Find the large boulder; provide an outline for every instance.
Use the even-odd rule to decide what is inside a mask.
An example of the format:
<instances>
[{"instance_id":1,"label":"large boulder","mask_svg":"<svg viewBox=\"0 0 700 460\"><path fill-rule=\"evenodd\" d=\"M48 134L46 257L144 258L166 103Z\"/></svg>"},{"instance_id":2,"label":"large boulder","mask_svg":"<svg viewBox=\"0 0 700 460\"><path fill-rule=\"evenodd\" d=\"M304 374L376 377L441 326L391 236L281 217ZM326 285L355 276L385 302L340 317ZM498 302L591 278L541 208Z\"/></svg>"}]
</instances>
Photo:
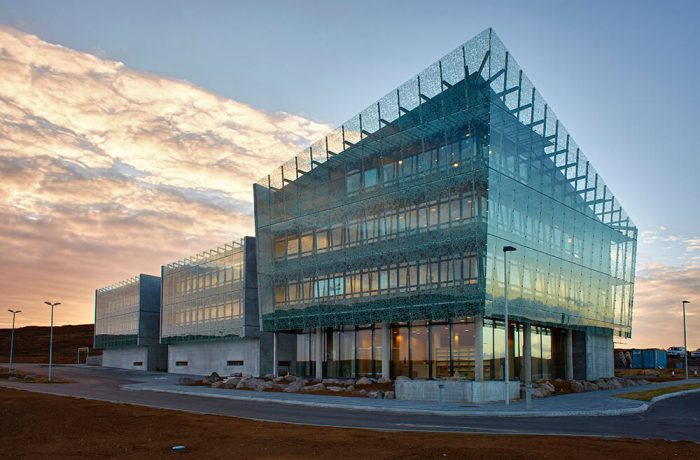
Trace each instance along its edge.
<instances>
[{"instance_id":1,"label":"large boulder","mask_svg":"<svg viewBox=\"0 0 700 460\"><path fill-rule=\"evenodd\" d=\"M261 392L265 390L274 388L275 384L273 382L266 380L264 380L255 386L255 391Z\"/></svg>"},{"instance_id":2,"label":"large boulder","mask_svg":"<svg viewBox=\"0 0 700 460\"><path fill-rule=\"evenodd\" d=\"M606 380L602 378L595 381L596 386L601 390L606 390L610 389L610 385L607 380Z\"/></svg>"},{"instance_id":3,"label":"large boulder","mask_svg":"<svg viewBox=\"0 0 700 460\"><path fill-rule=\"evenodd\" d=\"M584 391L588 392L589 391L595 391L599 390L599 389L598 385L592 382L587 381L583 381Z\"/></svg>"},{"instance_id":4,"label":"large boulder","mask_svg":"<svg viewBox=\"0 0 700 460\"><path fill-rule=\"evenodd\" d=\"M278 383L285 381L285 377L283 376L279 376L275 378L274 377L273 382Z\"/></svg>"},{"instance_id":5,"label":"large boulder","mask_svg":"<svg viewBox=\"0 0 700 460\"><path fill-rule=\"evenodd\" d=\"M386 377L382 377L377 380L377 383L381 384L385 384L393 382L392 381L390 378Z\"/></svg>"},{"instance_id":6,"label":"large boulder","mask_svg":"<svg viewBox=\"0 0 700 460\"><path fill-rule=\"evenodd\" d=\"M228 378L223 384L223 388L228 389L235 389L240 381L240 378Z\"/></svg>"},{"instance_id":7,"label":"large boulder","mask_svg":"<svg viewBox=\"0 0 700 460\"><path fill-rule=\"evenodd\" d=\"M323 383L318 383L316 384L307 386L302 389L305 391L312 391L310 392L318 391L322 391L327 389Z\"/></svg>"},{"instance_id":8,"label":"large boulder","mask_svg":"<svg viewBox=\"0 0 700 460\"><path fill-rule=\"evenodd\" d=\"M628 387L632 387L637 386L637 382L633 379L624 378L622 379L621 380L622 386L626 388Z\"/></svg>"},{"instance_id":9,"label":"large boulder","mask_svg":"<svg viewBox=\"0 0 700 460\"><path fill-rule=\"evenodd\" d=\"M619 379L615 378L612 378L607 381L608 383L609 389L618 389L623 388L623 386Z\"/></svg>"},{"instance_id":10,"label":"large boulder","mask_svg":"<svg viewBox=\"0 0 700 460\"><path fill-rule=\"evenodd\" d=\"M579 381L575 380L571 380L570 383L571 388L573 392L578 393L579 393L584 391L584 385Z\"/></svg>"},{"instance_id":11,"label":"large boulder","mask_svg":"<svg viewBox=\"0 0 700 460\"><path fill-rule=\"evenodd\" d=\"M376 391L371 391L367 393L367 397L369 398L376 399L383 399L384 393L383 391L379 390L374 390Z\"/></svg>"},{"instance_id":12,"label":"large boulder","mask_svg":"<svg viewBox=\"0 0 700 460\"><path fill-rule=\"evenodd\" d=\"M394 391L386 391L384 394L384 399L395 399L395 395Z\"/></svg>"},{"instance_id":13,"label":"large boulder","mask_svg":"<svg viewBox=\"0 0 700 460\"><path fill-rule=\"evenodd\" d=\"M646 385L650 384L650 382L644 379L641 379L636 382L640 385Z\"/></svg>"},{"instance_id":14,"label":"large boulder","mask_svg":"<svg viewBox=\"0 0 700 460\"><path fill-rule=\"evenodd\" d=\"M539 387L533 387L531 394L533 398L541 398L549 396L551 393L546 388L542 386L537 386Z\"/></svg>"},{"instance_id":15,"label":"large boulder","mask_svg":"<svg viewBox=\"0 0 700 460\"><path fill-rule=\"evenodd\" d=\"M337 379L333 378L326 378L321 381L321 383L327 386L335 386L342 385L342 382Z\"/></svg>"},{"instance_id":16,"label":"large boulder","mask_svg":"<svg viewBox=\"0 0 700 460\"><path fill-rule=\"evenodd\" d=\"M289 374L288 374L284 376L284 380L288 382L293 382L298 379L297 378L296 376Z\"/></svg>"},{"instance_id":17,"label":"large boulder","mask_svg":"<svg viewBox=\"0 0 700 460\"><path fill-rule=\"evenodd\" d=\"M203 378L204 382L210 384L211 384L218 381L223 380L219 375L218 373L214 372L213 372L208 376Z\"/></svg>"},{"instance_id":18,"label":"large boulder","mask_svg":"<svg viewBox=\"0 0 700 460\"><path fill-rule=\"evenodd\" d=\"M179 378L178 383L180 385L188 386L192 386L196 384L197 382L196 380L190 377L183 377Z\"/></svg>"},{"instance_id":19,"label":"large boulder","mask_svg":"<svg viewBox=\"0 0 700 460\"><path fill-rule=\"evenodd\" d=\"M284 389L285 392L297 392L301 390L306 384L306 380L302 379L298 379L293 381L287 385Z\"/></svg>"},{"instance_id":20,"label":"large boulder","mask_svg":"<svg viewBox=\"0 0 700 460\"><path fill-rule=\"evenodd\" d=\"M241 381L237 384L236 388L239 389L251 389L255 390L261 383L265 382L264 380L256 378L249 378L245 379L241 379Z\"/></svg>"},{"instance_id":21,"label":"large boulder","mask_svg":"<svg viewBox=\"0 0 700 460\"><path fill-rule=\"evenodd\" d=\"M545 382L540 383L540 386L550 393L555 393L556 391L556 389L553 384L548 381L543 381Z\"/></svg>"},{"instance_id":22,"label":"large boulder","mask_svg":"<svg viewBox=\"0 0 700 460\"><path fill-rule=\"evenodd\" d=\"M210 384L211 388L221 388L224 384L223 380L219 381L216 381Z\"/></svg>"},{"instance_id":23,"label":"large boulder","mask_svg":"<svg viewBox=\"0 0 700 460\"><path fill-rule=\"evenodd\" d=\"M374 383L369 379L370 378L365 377L360 377L355 383L356 386L361 386L370 385Z\"/></svg>"},{"instance_id":24,"label":"large boulder","mask_svg":"<svg viewBox=\"0 0 700 460\"><path fill-rule=\"evenodd\" d=\"M328 391L337 392L346 391L346 389L345 387L337 386L329 386L326 388Z\"/></svg>"}]
</instances>

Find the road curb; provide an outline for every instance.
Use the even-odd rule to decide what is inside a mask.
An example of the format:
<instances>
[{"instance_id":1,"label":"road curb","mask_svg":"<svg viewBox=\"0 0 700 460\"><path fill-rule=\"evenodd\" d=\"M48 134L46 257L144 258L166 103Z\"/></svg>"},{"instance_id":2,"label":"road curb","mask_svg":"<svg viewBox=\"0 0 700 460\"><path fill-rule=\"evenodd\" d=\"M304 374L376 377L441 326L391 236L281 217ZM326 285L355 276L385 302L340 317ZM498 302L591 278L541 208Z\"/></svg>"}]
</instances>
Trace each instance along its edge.
<instances>
[{"instance_id":1,"label":"road curb","mask_svg":"<svg viewBox=\"0 0 700 460\"><path fill-rule=\"evenodd\" d=\"M418 415L434 415L456 417L556 417L583 416L616 416L637 414L647 410L652 405L641 401L638 406L626 408L614 409L586 410L554 411L524 410L503 412L474 410L466 411L422 409L410 409L394 407L364 406L358 406L354 405L285 399L275 399L246 396L240 396L225 394L199 393L161 388L135 388L125 384L122 389L130 391L147 391L224 399L240 401L271 403L309 407L327 408L371 412L388 412Z\"/></svg>"}]
</instances>

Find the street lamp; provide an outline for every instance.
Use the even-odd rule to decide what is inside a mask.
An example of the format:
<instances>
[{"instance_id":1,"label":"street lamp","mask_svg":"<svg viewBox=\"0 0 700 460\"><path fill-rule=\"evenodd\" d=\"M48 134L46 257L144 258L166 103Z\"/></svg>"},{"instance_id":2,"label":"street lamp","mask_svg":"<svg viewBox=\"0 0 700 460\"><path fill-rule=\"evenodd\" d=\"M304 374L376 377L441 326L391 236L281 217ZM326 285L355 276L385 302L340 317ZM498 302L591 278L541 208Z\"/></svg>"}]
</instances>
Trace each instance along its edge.
<instances>
[{"instance_id":1,"label":"street lamp","mask_svg":"<svg viewBox=\"0 0 700 460\"><path fill-rule=\"evenodd\" d=\"M687 380L689 379L688 364L688 351L687 346L686 323L686 304L691 303L687 300L682 300L683 312L683 330L684 334L685 364L685 379Z\"/></svg>"},{"instance_id":2,"label":"street lamp","mask_svg":"<svg viewBox=\"0 0 700 460\"><path fill-rule=\"evenodd\" d=\"M9 360L9 372L8 370L9 375L12 375L13 355L14 341L15 321L15 317L17 313L21 313L21 310L16 310L8 309L9 312L12 313L13 317L12 322L11 345L10 355Z\"/></svg>"},{"instance_id":3,"label":"street lamp","mask_svg":"<svg viewBox=\"0 0 700 460\"><path fill-rule=\"evenodd\" d=\"M504 258L504 292L505 302L504 315L505 337L505 363L504 367L505 377L505 404L509 406L509 321L508 302L509 266L507 262L507 253L516 251L516 248L512 246L503 246Z\"/></svg>"},{"instance_id":4,"label":"street lamp","mask_svg":"<svg viewBox=\"0 0 700 460\"><path fill-rule=\"evenodd\" d=\"M53 302L45 301L45 303L51 307L50 332L50 349L49 372L49 382L52 382L52 365L53 343L53 315L54 307L60 305L60 302Z\"/></svg>"}]
</instances>

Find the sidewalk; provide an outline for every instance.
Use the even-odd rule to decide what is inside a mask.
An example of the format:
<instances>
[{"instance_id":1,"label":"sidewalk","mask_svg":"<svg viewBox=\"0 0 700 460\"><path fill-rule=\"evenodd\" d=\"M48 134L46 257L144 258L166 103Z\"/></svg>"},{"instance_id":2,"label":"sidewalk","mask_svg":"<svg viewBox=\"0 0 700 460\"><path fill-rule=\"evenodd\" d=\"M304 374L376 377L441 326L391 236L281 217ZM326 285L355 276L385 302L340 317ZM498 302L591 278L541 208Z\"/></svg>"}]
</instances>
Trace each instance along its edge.
<instances>
[{"instance_id":1,"label":"sidewalk","mask_svg":"<svg viewBox=\"0 0 700 460\"><path fill-rule=\"evenodd\" d=\"M700 383L697 379L666 382L613 390L608 390L562 395L532 400L532 409L526 409L524 401L515 401L506 406L503 402L477 405L438 404L433 402L375 399L292 393L262 392L183 386L175 384L171 378L156 378L150 381L136 384L122 385L123 389L133 391L149 391L233 400L293 405L303 407L317 407L347 410L394 412L415 414L470 417L546 417L569 416L612 416L633 414L646 411L653 402L646 402L613 397L618 394L676 386L691 383Z\"/></svg>"}]
</instances>

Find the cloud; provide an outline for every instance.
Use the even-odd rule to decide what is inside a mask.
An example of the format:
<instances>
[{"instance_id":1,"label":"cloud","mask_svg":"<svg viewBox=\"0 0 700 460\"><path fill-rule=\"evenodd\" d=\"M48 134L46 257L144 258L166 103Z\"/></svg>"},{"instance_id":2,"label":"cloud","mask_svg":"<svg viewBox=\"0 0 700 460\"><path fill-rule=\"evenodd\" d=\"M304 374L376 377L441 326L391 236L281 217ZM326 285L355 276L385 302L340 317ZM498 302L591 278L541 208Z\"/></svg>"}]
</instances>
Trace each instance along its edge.
<instances>
[{"instance_id":1,"label":"cloud","mask_svg":"<svg viewBox=\"0 0 700 460\"><path fill-rule=\"evenodd\" d=\"M693 331L700 331L700 280L700 267L681 267L657 264L651 264L637 271L633 317L632 340L619 342L624 345L642 348L666 348L672 346L683 346L683 329L682 300L690 300L687 310L688 347L692 349L700 347L700 338Z\"/></svg>"},{"instance_id":2,"label":"cloud","mask_svg":"<svg viewBox=\"0 0 700 460\"><path fill-rule=\"evenodd\" d=\"M45 299L59 299L63 304L57 312L57 323L82 323L92 321L94 289L140 272L157 273L161 265L253 232L252 209L252 183L329 130L329 126L293 114L265 112L206 91L186 82L132 70L123 64L42 41L37 37L0 25L0 199L0 303L23 308L21 324L46 324ZM0 327L9 325L8 319L0 315Z\"/></svg>"}]
</instances>

